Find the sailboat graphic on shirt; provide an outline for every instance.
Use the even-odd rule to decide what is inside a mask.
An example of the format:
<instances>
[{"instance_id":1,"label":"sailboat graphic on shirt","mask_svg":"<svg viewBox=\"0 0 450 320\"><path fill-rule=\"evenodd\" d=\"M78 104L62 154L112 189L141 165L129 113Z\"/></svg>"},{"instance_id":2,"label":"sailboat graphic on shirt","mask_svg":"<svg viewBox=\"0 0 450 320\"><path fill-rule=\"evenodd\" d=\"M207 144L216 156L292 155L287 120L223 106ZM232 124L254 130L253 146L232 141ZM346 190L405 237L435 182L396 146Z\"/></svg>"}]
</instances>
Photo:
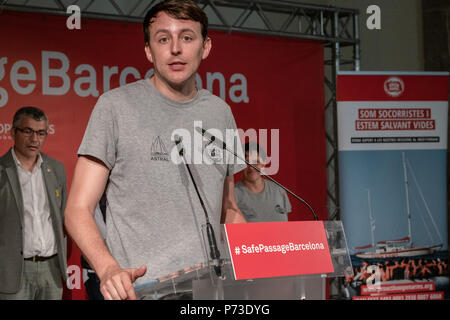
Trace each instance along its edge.
<instances>
[{"instance_id":1,"label":"sailboat graphic on shirt","mask_svg":"<svg viewBox=\"0 0 450 320\"><path fill-rule=\"evenodd\" d=\"M169 161L169 154L166 147L163 142L160 136L156 136L158 137L153 141L151 148L151 160L154 161Z\"/></svg>"}]
</instances>

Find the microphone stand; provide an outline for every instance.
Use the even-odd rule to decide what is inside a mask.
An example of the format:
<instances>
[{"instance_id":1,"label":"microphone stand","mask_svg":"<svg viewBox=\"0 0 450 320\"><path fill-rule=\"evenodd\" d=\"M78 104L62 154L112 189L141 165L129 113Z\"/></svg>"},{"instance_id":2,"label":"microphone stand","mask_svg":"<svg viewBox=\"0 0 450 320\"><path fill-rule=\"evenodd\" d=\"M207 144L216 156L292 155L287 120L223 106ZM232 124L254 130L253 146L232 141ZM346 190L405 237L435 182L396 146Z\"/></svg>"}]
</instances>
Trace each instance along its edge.
<instances>
[{"instance_id":1,"label":"microphone stand","mask_svg":"<svg viewBox=\"0 0 450 320\"><path fill-rule=\"evenodd\" d=\"M215 272L218 277L221 277L222 274L220 256L220 252L218 248L215 236L214 230L210 222L208 214L204 203L200 194L196 183L189 166L184 155L184 148L181 142L181 138L175 136L175 142L178 147L179 145L179 155L181 156L186 167L196 192L205 215L207 237L209 245L210 253L211 260L213 261L213 265Z\"/></svg>"},{"instance_id":2,"label":"microphone stand","mask_svg":"<svg viewBox=\"0 0 450 320\"><path fill-rule=\"evenodd\" d=\"M227 151L234 155L236 157L243 161L248 165L250 166L262 175L270 180L297 199L307 206L312 213L315 221L319 220L314 210L309 203L308 203L303 199L299 196L297 195L286 187L282 185L274 179L266 174L243 158L241 157L236 153L232 150L228 149L226 143L218 139L217 143L219 143L223 144L222 148ZM200 129L203 137L206 134L210 136L211 137L206 137L212 142L216 141L216 137L215 136L207 132L205 129L197 127L198 132Z\"/></svg>"}]
</instances>

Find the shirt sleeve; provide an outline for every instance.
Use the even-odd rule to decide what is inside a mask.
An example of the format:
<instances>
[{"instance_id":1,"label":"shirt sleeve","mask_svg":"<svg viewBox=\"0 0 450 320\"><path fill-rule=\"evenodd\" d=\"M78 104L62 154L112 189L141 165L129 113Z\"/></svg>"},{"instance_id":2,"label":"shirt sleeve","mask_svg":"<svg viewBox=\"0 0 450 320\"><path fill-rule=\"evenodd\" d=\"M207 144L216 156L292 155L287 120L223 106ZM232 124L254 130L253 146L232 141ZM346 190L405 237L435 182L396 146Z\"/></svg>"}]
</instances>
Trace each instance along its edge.
<instances>
[{"instance_id":1,"label":"shirt sleeve","mask_svg":"<svg viewBox=\"0 0 450 320\"><path fill-rule=\"evenodd\" d=\"M82 142L78 151L78 156L87 155L92 156L100 160L111 170L115 164L116 158L117 132L117 121L114 113L112 101L108 101L108 98L102 95L98 100L93 110L86 129L84 135Z\"/></svg>"}]
</instances>

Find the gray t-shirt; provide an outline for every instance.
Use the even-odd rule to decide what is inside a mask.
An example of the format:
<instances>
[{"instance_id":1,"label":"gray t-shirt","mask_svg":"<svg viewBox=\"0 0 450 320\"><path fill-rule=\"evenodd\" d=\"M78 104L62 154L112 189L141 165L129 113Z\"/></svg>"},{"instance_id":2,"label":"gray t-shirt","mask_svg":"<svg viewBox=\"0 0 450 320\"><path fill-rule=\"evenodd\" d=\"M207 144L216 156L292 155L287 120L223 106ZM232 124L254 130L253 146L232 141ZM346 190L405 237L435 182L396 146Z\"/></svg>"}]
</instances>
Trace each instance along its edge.
<instances>
[{"instance_id":1,"label":"gray t-shirt","mask_svg":"<svg viewBox=\"0 0 450 320\"><path fill-rule=\"evenodd\" d=\"M271 181L264 179L264 190L260 193L256 194L252 192L240 181L235 186L235 195L238 207L243 213L248 223L249 222L268 222L287 221L287 214L291 212L291 204L285 191L281 188Z\"/></svg>"},{"instance_id":2,"label":"gray t-shirt","mask_svg":"<svg viewBox=\"0 0 450 320\"><path fill-rule=\"evenodd\" d=\"M223 134L221 138L230 142L228 129L237 129L230 107L226 103L206 90L200 90L195 98L186 102L173 101L160 93L147 78L104 93L99 99L92 113L78 154L92 156L101 160L110 170L109 184L107 191L108 204L106 214L107 244L111 254L123 268L136 268L147 265L147 274L138 280L137 285L208 260L201 235L201 227L205 222L205 216L185 165L181 163L174 140L175 133L182 136L188 162L198 161L198 155L205 157L199 164L190 164L191 170L207 210L217 238L220 234L220 220L224 179L228 175L236 174L246 166L241 164L230 164L230 153L224 152L226 160L220 161L220 150L216 149L193 128L201 125L205 130L214 129L215 134ZM240 146L239 136L234 136L235 147ZM212 152L214 160L208 158Z\"/></svg>"}]
</instances>

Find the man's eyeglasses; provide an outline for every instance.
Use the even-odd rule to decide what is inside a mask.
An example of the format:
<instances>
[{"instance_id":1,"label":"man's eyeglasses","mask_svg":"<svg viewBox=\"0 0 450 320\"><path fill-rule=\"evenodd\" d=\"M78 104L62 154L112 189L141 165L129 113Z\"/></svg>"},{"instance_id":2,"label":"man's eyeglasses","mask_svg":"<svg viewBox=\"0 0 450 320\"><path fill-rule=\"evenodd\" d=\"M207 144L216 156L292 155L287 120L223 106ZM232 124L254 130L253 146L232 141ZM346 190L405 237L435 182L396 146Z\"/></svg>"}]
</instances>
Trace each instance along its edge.
<instances>
[{"instance_id":1,"label":"man's eyeglasses","mask_svg":"<svg viewBox=\"0 0 450 320\"><path fill-rule=\"evenodd\" d=\"M45 130L38 130L36 131L30 128L15 128L15 129L20 131L21 132L26 136L28 137L33 135L35 132L39 138L45 138L48 134L49 133Z\"/></svg>"}]
</instances>

